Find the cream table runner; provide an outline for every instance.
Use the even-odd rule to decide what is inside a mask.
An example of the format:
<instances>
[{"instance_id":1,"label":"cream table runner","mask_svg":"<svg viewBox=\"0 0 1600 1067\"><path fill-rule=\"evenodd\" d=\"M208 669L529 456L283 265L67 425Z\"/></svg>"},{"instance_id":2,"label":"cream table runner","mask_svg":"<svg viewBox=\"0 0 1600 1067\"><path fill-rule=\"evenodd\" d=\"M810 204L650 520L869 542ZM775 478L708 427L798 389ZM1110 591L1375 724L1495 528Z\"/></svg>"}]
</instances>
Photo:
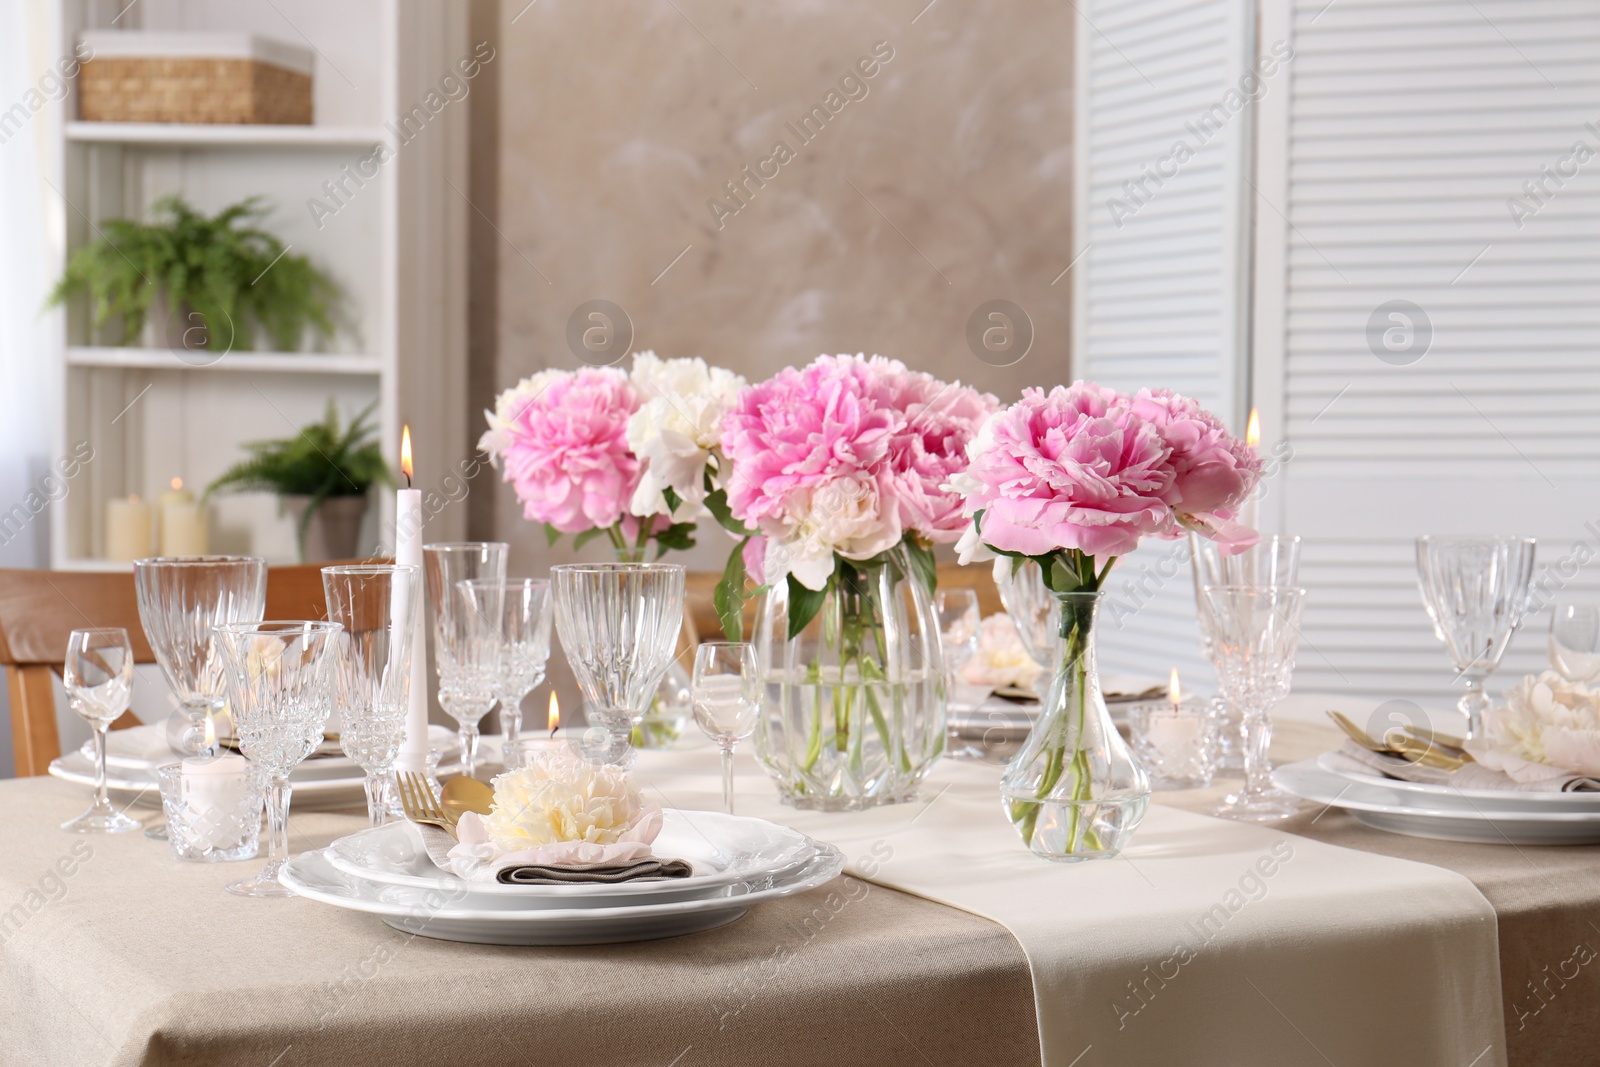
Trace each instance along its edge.
<instances>
[{"instance_id":1,"label":"cream table runner","mask_svg":"<svg viewBox=\"0 0 1600 1067\"><path fill-rule=\"evenodd\" d=\"M1492 1067L1506 1063L1495 914L1467 878L1438 867L1341 848L1285 833L1154 805L1123 858L1102 862L1054 865L1031 857L1001 813L995 766L942 760L924 789L922 802L848 814L803 813L777 803L774 787L749 758L740 756L736 785L738 811L787 823L845 850L853 874L983 916L1005 926L1019 942L1031 966L1043 1059L1047 1067L1174 1064L1189 1067L1404 1064L1408 1067ZM706 745L696 740L674 751L642 753L637 772L664 804L705 808L719 803Z\"/></svg>"}]
</instances>

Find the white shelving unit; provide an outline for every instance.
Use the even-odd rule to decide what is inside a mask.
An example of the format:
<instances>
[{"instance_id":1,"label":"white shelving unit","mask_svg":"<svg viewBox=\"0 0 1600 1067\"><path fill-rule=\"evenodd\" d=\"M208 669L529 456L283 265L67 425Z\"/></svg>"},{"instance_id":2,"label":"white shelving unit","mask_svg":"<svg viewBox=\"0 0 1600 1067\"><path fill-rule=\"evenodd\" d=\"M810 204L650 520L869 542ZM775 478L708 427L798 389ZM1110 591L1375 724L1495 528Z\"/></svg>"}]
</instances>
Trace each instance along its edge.
<instances>
[{"instance_id":1,"label":"white shelving unit","mask_svg":"<svg viewBox=\"0 0 1600 1067\"><path fill-rule=\"evenodd\" d=\"M95 454L76 479L52 531L52 565L59 568L116 568L102 559L105 503L133 492L152 500L177 476L198 491L243 455L242 441L292 436L299 427L321 417L331 396L348 418L375 400L380 439L397 476L401 424L411 424L419 484L425 491L456 470L468 447L465 405L466 204L451 187L466 189L467 104L451 101L405 139L395 124L472 54L464 5L412 0L276 0L271 4L242 4L228 0L145 0L134 6L97 0L56 0L60 53L67 56L83 30L221 30L250 32L308 46L316 53L312 126L142 124L69 121L59 127L54 182L64 201L51 220L56 237L52 276L59 276L67 256L95 237L102 219L143 216L156 200L176 193L206 213L255 194L272 210L261 224L335 278L346 296L340 332L318 352L231 351L207 364L161 347L128 347L92 326L87 307L77 302L54 313L56 454L88 440ZM218 497L212 509L211 550L259 554L276 563L295 559L293 528L268 494ZM378 492L362 538L362 552L392 545L393 496ZM443 540L462 536L465 509L447 507L430 519L426 536ZM357 164L376 158L376 174L351 180Z\"/></svg>"}]
</instances>

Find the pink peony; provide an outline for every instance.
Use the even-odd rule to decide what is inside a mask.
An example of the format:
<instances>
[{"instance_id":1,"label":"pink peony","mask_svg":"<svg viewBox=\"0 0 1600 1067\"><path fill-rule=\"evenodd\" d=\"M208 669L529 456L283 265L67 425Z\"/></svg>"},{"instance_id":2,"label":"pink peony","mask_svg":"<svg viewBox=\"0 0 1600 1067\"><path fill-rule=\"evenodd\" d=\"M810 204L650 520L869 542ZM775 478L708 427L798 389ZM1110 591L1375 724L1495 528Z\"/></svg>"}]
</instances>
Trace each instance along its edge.
<instances>
[{"instance_id":1,"label":"pink peony","mask_svg":"<svg viewBox=\"0 0 1600 1067\"><path fill-rule=\"evenodd\" d=\"M1154 426L1131 414L1126 397L1092 384L1079 383L1069 388L1057 387L1047 394L1036 388L1025 390L1021 400L988 419L970 449L972 462L967 471L953 480L956 488L967 493L966 514L981 512L981 542L1003 551L1041 556L1065 548L1096 557L1120 556L1133 550L1144 535L1170 532L1173 524L1172 503L1178 499L1169 448ZM977 547L971 537L963 540L964 557Z\"/></svg>"},{"instance_id":2,"label":"pink peony","mask_svg":"<svg viewBox=\"0 0 1600 1067\"><path fill-rule=\"evenodd\" d=\"M887 454L891 437L901 420L883 404L879 367L856 356L822 356L802 370L786 368L773 378L744 390L723 420L721 446L734 467L727 489L730 510L735 517L781 538L801 520L811 492L839 476L873 470Z\"/></svg>"},{"instance_id":3,"label":"pink peony","mask_svg":"<svg viewBox=\"0 0 1600 1067\"><path fill-rule=\"evenodd\" d=\"M1153 425L1170 450L1177 499L1173 502L1180 524L1225 535L1218 539L1230 540L1253 532L1230 521L1260 478L1261 464L1253 449L1231 434L1217 418L1192 399L1166 390L1143 389L1130 401L1133 415Z\"/></svg>"},{"instance_id":4,"label":"pink peony","mask_svg":"<svg viewBox=\"0 0 1600 1067\"><path fill-rule=\"evenodd\" d=\"M529 520L546 522L561 532L574 533L615 525L622 518L640 477L640 463L629 447L626 436L627 420L640 405L624 371L608 368L587 368L574 372L543 372L502 393L480 446L504 462L504 479L512 483Z\"/></svg>"},{"instance_id":5,"label":"pink peony","mask_svg":"<svg viewBox=\"0 0 1600 1067\"><path fill-rule=\"evenodd\" d=\"M889 459L888 484L897 504L901 524L932 543L954 543L969 524L963 511L964 497L949 488L950 480L968 467L967 445L975 438L982 424L999 406L997 398L957 383L944 383L925 373L906 372L889 381L892 405L906 415L905 425L893 438Z\"/></svg>"}]
</instances>

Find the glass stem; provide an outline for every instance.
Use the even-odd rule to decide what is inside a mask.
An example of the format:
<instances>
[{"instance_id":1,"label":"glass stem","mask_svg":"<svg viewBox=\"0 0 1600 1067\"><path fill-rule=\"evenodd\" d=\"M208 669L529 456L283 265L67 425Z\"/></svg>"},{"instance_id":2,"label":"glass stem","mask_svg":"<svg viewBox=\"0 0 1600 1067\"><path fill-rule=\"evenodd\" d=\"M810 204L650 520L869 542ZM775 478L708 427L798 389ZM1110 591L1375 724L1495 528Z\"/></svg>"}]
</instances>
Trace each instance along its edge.
<instances>
[{"instance_id":1,"label":"glass stem","mask_svg":"<svg viewBox=\"0 0 1600 1067\"><path fill-rule=\"evenodd\" d=\"M110 724L106 722L95 722L93 726L93 738L95 761L95 783L94 806L98 811L110 808L107 789L107 737Z\"/></svg>"},{"instance_id":2,"label":"glass stem","mask_svg":"<svg viewBox=\"0 0 1600 1067\"><path fill-rule=\"evenodd\" d=\"M502 699L501 712L501 722L504 747L509 750L519 738L522 722L521 699Z\"/></svg>"},{"instance_id":3,"label":"glass stem","mask_svg":"<svg viewBox=\"0 0 1600 1067\"><path fill-rule=\"evenodd\" d=\"M1245 782L1245 792L1247 796L1260 796L1271 790L1269 752L1271 733L1271 723L1264 709L1251 709L1244 714L1242 727Z\"/></svg>"},{"instance_id":4,"label":"glass stem","mask_svg":"<svg viewBox=\"0 0 1600 1067\"><path fill-rule=\"evenodd\" d=\"M722 777L723 795L725 811L730 815L734 814L733 785L733 755L734 745L725 743L721 748Z\"/></svg>"},{"instance_id":5,"label":"glass stem","mask_svg":"<svg viewBox=\"0 0 1600 1067\"><path fill-rule=\"evenodd\" d=\"M288 856L287 822L291 788L287 775L274 775L269 782L266 801L268 840L267 868L262 875L275 877L277 869Z\"/></svg>"},{"instance_id":6,"label":"glass stem","mask_svg":"<svg viewBox=\"0 0 1600 1067\"><path fill-rule=\"evenodd\" d=\"M1480 676L1467 677L1467 690L1458 703L1458 707L1467 722L1466 738L1471 739L1481 737L1483 712L1491 705L1485 693L1485 678Z\"/></svg>"},{"instance_id":7,"label":"glass stem","mask_svg":"<svg viewBox=\"0 0 1600 1067\"><path fill-rule=\"evenodd\" d=\"M462 750L463 773L467 777L473 777L477 766L478 752L480 734L477 722L461 722L458 729L458 736Z\"/></svg>"},{"instance_id":8,"label":"glass stem","mask_svg":"<svg viewBox=\"0 0 1600 1067\"><path fill-rule=\"evenodd\" d=\"M388 822L388 808L387 801L390 769L386 767L370 771L366 774L363 782L368 806L369 824L373 827L380 827Z\"/></svg>"}]
</instances>

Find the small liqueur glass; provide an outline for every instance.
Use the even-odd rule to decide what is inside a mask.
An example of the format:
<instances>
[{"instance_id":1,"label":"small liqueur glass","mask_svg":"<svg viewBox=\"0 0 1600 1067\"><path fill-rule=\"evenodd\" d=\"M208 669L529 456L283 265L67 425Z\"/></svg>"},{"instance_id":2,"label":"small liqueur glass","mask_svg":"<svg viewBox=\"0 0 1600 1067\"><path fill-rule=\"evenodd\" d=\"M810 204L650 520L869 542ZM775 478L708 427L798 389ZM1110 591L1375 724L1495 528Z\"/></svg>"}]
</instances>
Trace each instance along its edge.
<instances>
[{"instance_id":1,"label":"small liqueur glass","mask_svg":"<svg viewBox=\"0 0 1600 1067\"><path fill-rule=\"evenodd\" d=\"M976 591L969 589L941 589L936 591L934 603L945 667L945 692L947 704L954 698L961 670L977 652L981 617ZM986 753L983 747L971 744L961 735L953 716L947 726L946 755L958 758L982 758Z\"/></svg>"},{"instance_id":2,"label":"small liqueur glass","mask_svg":"<svg viewBox=\"0 0 1600 1067\"><path fill-rule=\"evenodd\" d=\"M1587 683L1600 677L1600 605L1559 602L1553 607L1548 642L1549 658L1552 667L1568 682Z\"/></svg>"},{"instance_id":3,"label":"small liqueur glass","mask_svg":"<svg viewBox=\"0 0 1600 1067\"><path fill-rule=\"evenodd\" d=\"M279 871L288 854L287 822L291 790L287 775L319 745L332 707L332 685L338 641L344 630L337 622L294 620L232 624L216 627L217 642L225 667L232 715L243 755L267 775L268 858L266 866L255 876L227 885L228 892L246 896L279 897L295 895L278 881Z\"/></svg>"},{"instance_id":4,"label":"small liqueur glass","mask_svg":"<svg viewBox=\"0 0 1600 1067\"><path fill-rule=\"evenodd\" d=\"M706 642L696 648L691 694L694 716L702 731L718 744L721 754L724 807L728 814L733 814L733 755L736 744L754 731L761 704L761 682L754 644L741 642Z\"/></svg>"},{"instance_id":5,"label":"small liqueur glass","mask_svg":"<svg viewBox=\"0 0 1600 1067\"><path fill-rule=\"evenodd\" d=\"M113 807L107 793L107 734L111 723L127 711L131 701L134 659L128 634L123 628L96 628L71 631L63 671L63 677L72 710L90 724L93 736L95 772L94 800L85 812L61 825L63 830L79 833L121 833L141 829L143 824Z\"/></svg>"}]
</instances>

